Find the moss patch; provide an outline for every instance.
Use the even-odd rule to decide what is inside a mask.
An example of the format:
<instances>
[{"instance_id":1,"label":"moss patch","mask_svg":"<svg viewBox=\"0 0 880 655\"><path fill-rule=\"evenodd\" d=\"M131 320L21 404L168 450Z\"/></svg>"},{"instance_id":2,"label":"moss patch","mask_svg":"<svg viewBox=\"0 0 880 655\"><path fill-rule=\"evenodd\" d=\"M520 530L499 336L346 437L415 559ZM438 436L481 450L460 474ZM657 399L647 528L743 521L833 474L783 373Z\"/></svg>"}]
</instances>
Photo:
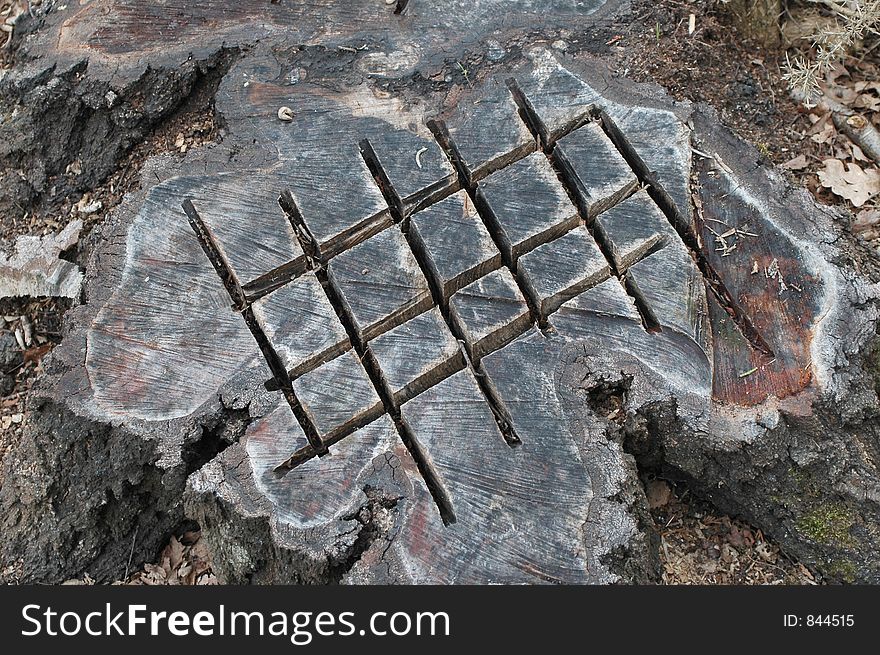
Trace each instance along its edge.
<instances>
[{"instance_id":1,"label":"moss patch","mask_svg":"<svg viewBox=\"0 0 880 655\"><path fill-rule=\"evenodd\" d=\"M817 543L840 548L852 546L854 541L849 531L855 523L855 515L844 506L828 503L817 507L800 518L797 523L798 532Z\"/></svg>"},{"instance_id":2,"label":"moss patch","mask_svg":"<svg viewBox=\"0 0 880 655\"><path fill-rule=\"evenodd\" d=\"M856 568L854 564L845 560L838 560L829 564L826 568L826 573L830 576L851 584L855 582L856 578Z\"/></svg>"}]
</instances>

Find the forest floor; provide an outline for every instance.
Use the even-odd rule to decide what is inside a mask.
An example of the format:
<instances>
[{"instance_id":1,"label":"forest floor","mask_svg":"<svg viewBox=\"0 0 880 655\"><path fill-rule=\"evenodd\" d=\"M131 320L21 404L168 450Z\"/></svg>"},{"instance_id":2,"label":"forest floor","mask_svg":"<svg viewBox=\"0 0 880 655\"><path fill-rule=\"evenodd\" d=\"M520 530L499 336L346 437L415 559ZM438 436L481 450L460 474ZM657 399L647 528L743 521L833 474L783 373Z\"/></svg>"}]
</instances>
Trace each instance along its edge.
<instances>
[{"instance_id":1,"label":"forest floor","mask_svg":"<svg viewBox=\"0 0 880 655\"><path fill-rule=\"evenodd\" d=\"M791 98L783 75L787 48L807 48L809 34L815 33L825 19L815 12L787 15L782 45L774 48L760 47L738 33L714 1L634 0L631 19L608 26L608 38L598 45L598 53L618 74L638 81L658 83L677 99L706 103L715 108L721 121L756 147L761 156L787 170L793 183L809 189L820 202L845 208L853 215L851 229L858 235L880 245L880 177L875 164L835 128L828 115L807 111ZM821 578L782 552L771 540L736 517L724 516L670 481L651 480L646 483L652 513L661 541L663 580L665 584L822 584ZM61 194L44 208L0 221L0 247L7 249L18 235L52 233L78 217L84 221L84 235L139 184L140 167L147 158L160 154L179 153L220 138L210 89L196 95L131 151L112 176L86 195ZM12 362L11 368L0 373L8 376L10 392L0 398L0 460L19 437L29 390L41 373L41 360L62 337L62 318L72 301L52 299L0 299L0 332L16 336L0 345L17 352L0 352L0 362ZM212 584L211 558L195 530L174 536L154 563L128 574L122 584ZM880 73L877 54L869 49L847 59L826 78L826 88L841 101L880 125ZM0 25L8 11L18 3L0 0ZM0 66L14 66L14 57L0 51ZM100 211L82 211L99 203Z\"/></svg>"}]
</instances>

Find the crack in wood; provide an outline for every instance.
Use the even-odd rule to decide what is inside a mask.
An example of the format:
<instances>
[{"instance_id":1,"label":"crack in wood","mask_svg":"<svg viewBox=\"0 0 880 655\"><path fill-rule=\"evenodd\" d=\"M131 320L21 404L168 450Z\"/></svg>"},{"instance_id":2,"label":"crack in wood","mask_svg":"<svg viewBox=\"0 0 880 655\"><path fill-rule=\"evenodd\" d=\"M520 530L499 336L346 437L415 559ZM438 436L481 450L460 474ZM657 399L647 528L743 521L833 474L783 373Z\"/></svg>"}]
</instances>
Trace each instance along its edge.
<instances>
[{"instance_id":1,"label":"crack in wood","mask_svg":"<svg viewBox=\"0 0 880 655\"><path fill-rule=\"evenodd\" d=\"M275 386L282 391L284 397L305 435L315 455L324 456L329 452L316 427L306 413L293 388L291 379L284 366L282 361L257 320L252 307L247 301L234 271L208 228L194 206L191 199L187 198L183 203L183 209L202 248L227 290L233 301L233 309L241 315L255 340L270 370Z\"/></svg>"},{"instance_id":2,"label":"crack in wood","mask_svg":"<svg viewBox=\"0 0 880 655\"><path fill-rule=\"evenodd\" d=\"M634 280L618 267L614 254L614 244L599 224L582 209L589 204L569 167L561 164L560 160L553 156L556 141L595 118L595 108L591 107L553 134L549 130L515 79L510 77L506 82L519 109L519 115L541 144L542 150L557 174L568 195L574 200L581 216L581 222L590 233L608 263L610 270L620 282L628 295L632 298L645 329L650 332L658 332L661 328L655 314L648 305L644 295L639 292ZM640 254L634 254L629 266L633 265L662 248L665 243L661 238ZM611 208L615 203L610 200L602 210ZM616 201L622 201L626 196L622 194Z\"/></svg>"},{"instance_id":3,"label":"crack in wood","mask_svg":"<svg viewBox=\"0 0 880 655\"><path fill-rule=\"evenodd\" d=\"M456 521L450 497L439 474L433 467L413 432L401 415L399 406L366 339L358 331L356 320L344 298L344 294L328 271L328 262L322 257L320 246L304 220L290 192L285 189L278 201L292 226L303 250L317 265L314 272L344 328L385 411L392 420L403 444L410 453L438 508L442 520L446 526ZM283 475L310 458L302 449L274 468L276 474ZM352 434L357 428L346 430L347 435L334 435L340 438Z\"/></svg>"},{"instance_id":4,"label":"crack in wood","mask_svg":"<svg viewBox=\"0 0 880 655\"><path fill-rule=\"evenodd\" d=\"M775 357L773 351L754 325L747 313L741 308L727 288L719 274L703 255L695 232L672 198L617 125L605 111L599 111L600 124L609 138L630 166L640 181L646 186L648 194L676 231L691 255L707 286L723 309L732 319L737 329L754 349L771 358Z\"/></svg>"}]
</instances>

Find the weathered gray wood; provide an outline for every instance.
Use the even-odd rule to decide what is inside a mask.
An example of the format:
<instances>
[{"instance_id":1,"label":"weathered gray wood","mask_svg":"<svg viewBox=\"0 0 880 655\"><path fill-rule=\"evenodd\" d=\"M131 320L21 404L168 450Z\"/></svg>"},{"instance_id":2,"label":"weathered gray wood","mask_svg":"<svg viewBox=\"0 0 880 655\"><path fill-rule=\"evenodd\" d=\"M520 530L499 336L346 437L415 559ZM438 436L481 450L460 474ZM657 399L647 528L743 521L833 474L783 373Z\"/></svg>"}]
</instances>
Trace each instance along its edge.
<instances>
[{"instance_id":1,"label":"weathered gray wood","mask_svg":"<svg viewBox=\"0 0 880 655\"><path fill-rule=\"evenodd\" d=\"M359 44L358 35L369 34L400 38L360 63L365 74L389 78L413 72L413 42L445 54L452 43L475 40L497 31L500 17L505 30L533 29L538 22L559 28L570 27L573 21L591 24L613 13L621 3L608 0L583 0L576 5L560 0L542 3L524 2L510 13L510 0L484 0L478 3L463 3L459 0L410 1L403 15L395 15L396 3L356 0L340 3L317 0L269 3L258 0L244 0L232 5L222 0L207 0L194 5L177 0L159 6L135 0L114 0L111 12L106 1L58 7L47 16L48 28L30 50L31 56L53 57L66 64L92 58L96 69L104 76L117 75L123 81L142 72L145 57L157 68L175 65L190 56L203 57L225 44L233 46L283 39L295 45L325 41L334 46L338 41ZM284 75L283 84L295 84L296 75ZM357 58L342 50L343 62L349 63Z\"/></svg>"},{"instance_id":2,"label":"weathered gray wood","mask_svg":"<svg viewBox=\"0 0 880 655\"><path fill-rule=\"evenodd\" d=\"M22 235L16 238L14 246L9 254L0 251L0 298L15 297L55 297L78 298L82 286L83 274L75 263L59 258L61 254L77 244L82 228L82 221L78 219L70 223L61 231L43 236Z\"/></svg>"},{"instance_id":3,"label":"weathered gray wood","mask_svg":"<svg viewBox=\"0 0 880 655\"><path fill-rule=\"evenodd\" d=\"M595 228L607 242L617 270L622 273L649 254L662 249L674 242L679 241L678 235L644 190L607 211L597 218Z\"/></svg>"},{"instance_id":4,"label":"weathered gray wood","mask_svg":"<svg viewBox=\"0 0 880 655\"><path fill-rule=\"evenodd\" d=\"M140 209L135 227L129 232L128 241L132 259L114 295L109 298L95 318L85 342L85 368L93 374L96 402L146 421L170 420L191 414L211 397L215 389L249 362L262 363L258 349L240 316L230 311L231 300L201 249L181 207L182 198L191 197L203 213L231 218L230 212L251 212L242 196L232 199L233 191L251 183L252 175L225 175L212 178L177 177L154 187ZM270 262L261 263L265 250L256 259L257 265L244 263L244 270L257 272ZM268 193L273 179L269 176L256 187ZM284 223L279 214L276 235L284 233ZM235 243L225 245L227 253L236 251Z\"/></svg>"},{"instance_id":5,"label":"weathered gray wood","mask_svg":"<svg viewBox=\"0 0 880 655\"><path fill-rule=\"evenodd\" d=\"M691 225L690 181L691 155L689 128L670 109L651 106L634 107L617 101L607 93L603 95L580 77L566 70L549 52L538 50L531 55L535 65L529 74L516 78L550 133L556 136L566 133L592 115L596 109L603 110L621 131L637 156L662 185L685 224Z\"/></svg>"},{"instance_id":6,"label":"weathered gray wood","mask_svg":"<svg viewBox=\"0 0 880 655\"><path fill-rule=\"evenodd\" d=\"M407 130L377 130L370 141L381 165L402 202L404 212L409 213L424 205L433 203L456 189L458 185L458 177L448 159L434 139L421 137Z\"/></svg>"},{"instance_id":7,"label":"weathered gray wood","mask_svg":"<svg viewBox=\"0 0 880 655\"><path fill-rule=\"evenodd\" d=\"M450 332L439 311L435 308L379 336L370 342L369 346L377 361L396 403L401 404L444 378L465 367L465 361L460 345Z\"/></svg>"},{"instance_id":8,"label":"weathered gray wood","mask_svg":"<svg viewBox=\"0 0 880 655\"><path fill-rule=\"evenodd\" d=\"M586 228L581 225L570 232L555 240L541 246L520 258L518 269L535 296L540 299L542 316L546 318L568 300L608 278L611 274L607 261Z\"/></svg>"},{"instance_id":9,"label":"weathered gray wood","mask_svg":"<svg viewBox=\"0 0 880 655\"><path fill-rule=\"evenodd\" d=\"M636 189L639 183L632 170L605 134L598 122L592 121L559 139L553 151L553 158L559 168L568 172L577 185L579 192L579 200L584 203L581 208L584 219L590 221L601 212L617 203Z\"/></svg>"},{"instance_id":10,"label":"weathered gray wood","mask_svg":"<svg viewBox=\"0 0 880 655\"><path fill-rule=\"evenodd\" d=\"M662 328L667 328L681 332L703 348L706 353L711 352L709 344L711 338L709 329L705 290L702 279L687 250L680 243L672 242L669 246L633 265L626 273L636 284L640 294Z\"/></svg>"},{"instance_id":11,"label":"weathered gray wood","mask_svg":"<svg viewBox=\"0 0 880 655\"><path fill-rule=\"evenodd\" d=\"M285 220L274 199L278 192L278 178L270 176L255 180L249 180L247 184L252 196L242 196L239 184L216 184L209 190L205 189L195 201L200 213L240 280L245 283L303 254L292 228Z\"/></svg>"},{"instance_id":12,"label":"weathered gray wood","mask_svg":"<svg viewBox=\"0 0 880 655\"><path fill-rule=\"evenodd\" d=\"M363 339L367 340L423 312L433 305L429 287L404 237L398 229L390 228L335 258L330 263L328 273L340 290Z\"/></svg>"},{"instance_id":13,"label":"weathered gray wood","mask_svg":"<svg viewBox=\"0 0 880 655\"><path fill-rule=\"evenodd\" d=\"M357 426L362 426L379 417L384 411L380 400L364 368L357 355L352 349L339 357L296 379L293 384L294 389L311 419L323 437L330 440L338 433L347 432Z\"/></svg>"},{"instance_id":14,"label":"weathered gray wood","mask_svg":"<svg viewBox=\"0 0 880 655\"><path fill-rule=\"evenodd\" d=\"M480 87L478 101L469 105L468 112L459 111L446 125L471 182L475 182L536 150L537 146L534 138L519 116L518 109L502 77L493 77ZM459 102L467 103L466 97Z\"/></svg>"},{"instance_id":15,"label":"weathered gray wood","mask_svg":"<svg viewBox=\"0 0 880 655\"><path fill-rule=\"evenodd\" d=\"M367 226L386 226L390 224L390 216L384 199L361 156L356 144L352 143L349 147L340 147L312 153L297 160L297 183L291 184L290 189L305 222L321 246L322 253L333 253L347 247L346 238L353 232L363 231Z\"/></svg>"},{"instance_id":16,"label":"weathered gray wood","mask_svg":"<svg viewBox=\"0 0 880 655\"><path fill-rule=\"evenodd\" d=\"M625 136L626 142L635 152L652 178L658 181L675 210L676 218L685 229L693 229L693 218L690 175L692 155L689 130L673 113L644 108L631 108L625 111L608 112L616 125Z\"/></svg>"},{"instance_id":17,"label":"weathered gray wood","mask_svg":"<svg viewBox=\"0 0 880 655\"><path fill-rule=\"evenodd\" d=\"M413 215L410 228L414 237L429 255L434 274L443 282L443 295L446 299L456 291L501 266L501 257L467 193L460 191L443 201Z\"/></svg>"},{"instance_id":18,"label":"weathered gray wood","mask_svg":"<svg viewBox=\"0 0 880 655\"><path fill-rule=\"evenodd\" d=\"M683 393L692 393L703 395L710 392L712 381L711 363L702 347L680 332L666 329L653 334L646 332L637 313L633 314L632 299L627 300L619 281L615 279L586 292L585 305L590 309L580 309L581 295L563 305L550 319L550 323L559 336L575 341L584 340L604 352L624 352L633 356L665 379L667 384ZM601 309L596 311L595 304L600 304ZM626 317L618 314L626 311Z\"/></svg>"},{"instance_id":19,"label":"weathered gray wood","mask_svg":"<svg viewBox=\"0 0 880 655\"><path fill-rule=\"evenodd\" d=\"M276 465L290 454L307 444L306 438L287 405L282 403L260 422L253 425L244 436L246 450L252 464L256 484L261 493L281 508L279 519L301 529L320 526L345 514L363 492L356 482L360 474L378 453L393 446L394 432L372 428L375 423L333 446L331 456L310 459L282 478L273 471Z\"/></svg>"},{"instance_id":20,"label":"weathered gray wood","mask_svg":"<svg viewBox=\"0 0 880 655\"><path fill-rule=\"evenodd\" d=\"M545 156L539 152L513 164L483 181L477 191L477 200L485 204L488 216L501 236L501 246L512 260L542 243L546 242L572 228L579 220L578 213Z\"/></svg>"},{"instance_id":21,"label":"weathered gray wood","mask_svg":"<svg viewBox=\"0 0 880 655\"><path fill-rule=\"evenodd\" d=\"M450 303L450 316L459 326L466 339L470 355L474 360L478 360L488 351L500 347L506 342L524 332L531 322L528 305L518 290L516 282L510 272L506 268L495 271L467 286L452 296Z\"/></svg>"},{"instance_id":22,"label":"weathered gray wood","mask_svg":"<svg viewBox=\"0 0 880 655\"><path fill-rule=\"evenodd\" d=\"M620 281L616 278L611 278L579 294L565 303L561 309L563 314L569 311L579 311L588 312L605 316L617 316L628 319L637 323L641 320L632 298L626 292Z\"/></svg>"},{"instance_id":23,"label":"weathered gray wood","mask_svg":"<svg viewBox=\"0 0 880 655\"><path fill-rule=\"evenodd\" d=\"M119 0L105 18L103 1L52 12L46 20L57 51L90 61L83 73L35 60L44 77L14 80L37 103L7 128L17 137L32 125L67 130L87 99L90 119L57 143L83 143L84 169L115 159L87 152L129 147L138 138L126 125L152 126L200 80L223 76L215 104L225 121L223 142L146 165L143 191L126 200L99 235L86 306L76 309L33 418L28 458L16 456L2 487L3 552L33 579L62 579L100 563L141 559L156 548L140 541L181 521L181 481L189 474L188 513L202 524L223 578L234 582L623 581L655 579L634 457L659 464L764 526L817 562L842 557L865 579L877 575L876 507L864 499L879 477L862 436L819 418L818 408L839 407L851 426L878 410L872 388L850 393L866 376L850 359L875 332L875 295L838 264L848 256L822 211L754 165L742 143L722 136L703 112L614 78L582 54L585 41L564 35L593 32L592 3L413 0L403 18L378 1L240 4L226 12L213 0L191 7L155 7ZM809 299L777 298L779 278L758 285L735 256L713 259L711 231L684 243L661 221L644 240L639 223L610 235L600 219L590 226L622 275L581 292L575 246L551 265L540 257L585 234L579 221L542 233L518 254L509 244L504 270L461 193L450 228L429 236L417 213L401 224L423 264L443 268L435 298L482 356L467 369L429 367L453 352L432 301L406 248L357 146L367 138L392 185L381 186L400 218L391 187L431 202L447 192L448 166L436 181L414 159L437 154L424 119L438 115L451 130L450 156L470 183L470 165L486 186L536 147L502 80L517 79L529 100L523 113L551 151L554 139L604 137L589 120L596 117L664 213L650 216L691 230L691 138L710 158L698 164L707 222L753 213L767 238L751 252L768 270L775 256L785 281L814 282ZM179 202L192 195L230 260L237 249L248 299L280 308L269 346L285 352L284 322L314 320L279 301L313 276L275 202L289 188L335 269L349 267L350 279L327 287L343 316L360 314L359 339L374 337L295 380L306 409L295 415L263 386L266 363L186 226ZM740 378L747 312L778 348L785 328L795 328L801 386L769 385L756 372ZM800 533L800 516L829 502L853 515L845 544L817 544ZM328 458L305 457L283 478L269 472L303 443L300 429L313 423L333 437ZM231 57L219 54L219 39L267 39ZM719 299L708 304L712 334L698 324L707 282ZM364 292L363 271L350 265L367 250L375 288ZM657 320L644 325L622 281ZM536 330L538 288L554 293ZM60 119L41 97L73 101ZM503 225L486 214L494 238L525 224ZM596 401L620 393L620 407L611 415ZM795 481L815 475L832 483L797 489ZM444 492L459 520L443 526ZM513 191L534 204L533 178ZM665 248L652 251L651 234L669 235ZM730 183L715 187L711 180L729 167ZM108 125L107 140L79 139ZM603 141L599 161L620 161ZM48 177L65 171L64 161L44 167ZM398 375L403 393L384 388ZM312 337L288 345L306 352ZM7 161L32 161L18 150ZM526 287L533 316L518 293ZM168 40L169 19L180 23Z\"/></svg>"},{"instance_id":24,"label":"weathered gray wood","mask_svg":"<svg viewBox=\"0 0 880 655\"><path fill-rule=\"evenodd\" d=\"M403 406L402 413L441 477L450 495L458 520L444 529L435 511L422 499L408 519L413 527L401 535L411 573L416 583L449 582L463 584L479 582L507 583L586 582L587 570L583 551L571 537L583 526L590 499L590 481L572 441L554 438L526 440L520 448L510 448L501 436L470 371L461 371ZM522 380L543 368L525 370ZM551 451L555 466L545 464ZM552 428L543 435L559 435Z\"/></svg>"},{"instance_id":25,"label":"weathered gray wood","mask_svg":"<svg viewBox=\"0 0 880 655\"><path fill-rule=\"evenodd\" d=\"M644 190L598 216L595 226L602 231L608 241L619 272L624 272L633 285L630 290L642 299L651 316L657 320L660 326L678 330L700 344L709 352L708 312L702 278L687 248L669 222Z\"/></svg>"},{"instance_id":26,"label":"weathered gray wood","mask_svg":"<svg viewBox=\"0 0 880 655\"><path fill-rule=\"evenodd\" d=\"M253 304L254 311L263 330L293 378L335 357L351 347L346 333L318 280L309 273L299 278Z\"/></svg>"}]
</instances>

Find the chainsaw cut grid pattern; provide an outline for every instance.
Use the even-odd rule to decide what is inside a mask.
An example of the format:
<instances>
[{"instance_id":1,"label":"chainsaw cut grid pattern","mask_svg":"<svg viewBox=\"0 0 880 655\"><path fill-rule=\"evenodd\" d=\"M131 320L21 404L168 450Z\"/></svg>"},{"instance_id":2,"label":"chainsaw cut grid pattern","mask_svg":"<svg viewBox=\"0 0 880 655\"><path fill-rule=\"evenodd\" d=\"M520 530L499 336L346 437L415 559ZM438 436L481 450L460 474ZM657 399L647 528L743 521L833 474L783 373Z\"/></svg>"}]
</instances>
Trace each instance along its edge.
<instances>
[{"instance_id":1,"label":"chainsaw cut grid pattern","mask_svg":"<svg viewBox=\"0 0 880 655\"><path fill-rule=\"evenodd\" d=\"M625 157L608 117L589 105L578 120L549 137L516 82L512 81L490 104L481 121L472 117L460 123L428 122L453 173L419 190L398 191L387 168L390 160L399 171L401 164L366 140L359 144L363 162L386 204L340 228L339 218L305 213L302 208L316 205L313 196L301 203L296 189L281 191L278 230L293 230L303 253L249 283L241 284L219 241L189 201L183 204L198 239L261 349L273 378L265 386L282 392L308 442L274 467L279 477L315 456L328 455L331 447L386 414L414 460L446 524L456 521L449 494L418 436L417 405L427 403L453 380L484 408L471 411L499 441L515 448L521 441L502 396L482 361L534 328L553 333L552 314L590 290L616 285L613 297L625 296L626 311L652 333L667 326L689 333L656 309L630 269L650 268L650 258L674 241L689 262L688 252L668 218L641 186L643 181ZM506 143L504 153L484 140ZM492 123L492 136L479 133ZM506 130L505 139L492 138L500 130Z\"/></svg>"}]
</instances>

